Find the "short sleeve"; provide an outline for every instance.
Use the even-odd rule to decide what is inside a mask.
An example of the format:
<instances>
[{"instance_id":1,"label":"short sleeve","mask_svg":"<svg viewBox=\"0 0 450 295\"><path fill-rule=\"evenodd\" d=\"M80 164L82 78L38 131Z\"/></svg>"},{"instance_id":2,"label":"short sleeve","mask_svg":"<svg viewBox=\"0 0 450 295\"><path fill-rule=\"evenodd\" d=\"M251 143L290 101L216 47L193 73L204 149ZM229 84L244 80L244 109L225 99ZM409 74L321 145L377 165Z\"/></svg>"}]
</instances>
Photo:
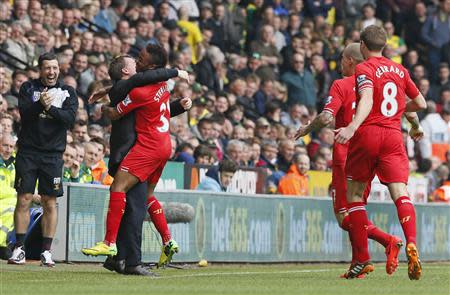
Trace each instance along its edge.
<instances>
[{"instance_id":1,"label":"short sleeve","mask_svg":"<svg viewBox=\"0 0 450 295\"><path fill-rule=\"evenodd\" d=\"M342 92L336 80L332 85L329 92L329 96L327 97L323 111L330 113L335 117L341 107L342 106L343 98Z\"/></svg>"},{"instance_id":2,"label":"short sleeve","mask_svg":"<svg viewBox=\"0 0 450 295\"><path fill-rule=\"evenodd\" d=\"M134 89L128 94L126 98L119 103L116 108L119 113L119 114L124 115L129 113L135 109L140 107L148 102L149 101L145 99L145 97L138 89Z\"/></svg>"},{"instance_id":3,"label":"short sleeve","mask_svg":"<svg viewBox=\"0 0 450 295\"><path fill-rule=\"evenodd\" d=\"M361 93L364 89L369 89L374 87L373 78L373 74L369 67L367 67L364 63L356 66L355 73L356 84L357 93Z\"/></svg>"},{"instance_id":4,"label":"short sleeve","mask_svg":"<svg viewBox=\"0 0 450 295\"><path fill-rule=\"evenodd\" d=\"M406 74L405 77L406 81L405 86L405 93L410 99L414 99L415 98L419 95L419 91L417 87L413 81L412 80L407 70L404 70Z\"/></svg>"}]
</instances>

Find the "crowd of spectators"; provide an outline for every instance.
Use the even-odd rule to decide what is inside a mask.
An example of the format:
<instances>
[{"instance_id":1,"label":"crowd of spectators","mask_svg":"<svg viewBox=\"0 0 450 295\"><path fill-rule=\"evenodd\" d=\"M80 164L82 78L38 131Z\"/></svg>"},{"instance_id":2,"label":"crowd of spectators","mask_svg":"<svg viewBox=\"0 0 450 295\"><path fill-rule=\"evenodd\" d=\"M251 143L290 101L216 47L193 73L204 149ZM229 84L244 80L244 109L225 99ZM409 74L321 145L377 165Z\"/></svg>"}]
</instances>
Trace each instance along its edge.
<instances>
[{"instance_id":1,"label":"crowd of spectators","mask_svg":"<svg viewBox=\"0 0 450 295\"><path fill-rule=\"evenodd\" d=\"M269 192L290 192L289 183L297 179L303 184L299 189L303 195L309 169L324 171L330 170L334 134L332 129L326 128L297 142L292 139L298 127L311 121L323 108L332 82L340 77L340 55L346 44L359 41L359 31L372 23L383 26L388 36L388 44L384 52L386 56L408 68L413 79L428 101L428 111L420 114L426 137L416 145L407 136L408 125L404 126L405 141L410 161L411 173L420 172L430 179L429 192L433 192L449 179L450 155L449 149L450 125L450 0L403 1L307 0L217 0L205 1L183 0L155 1L97 0L10 1L0 0L0 96L1 134L15 136L20 128L20 115L18 111L19 88L23 82L37 77L36 60L41 53L53 50L57 55L61 70L60 77L65 83L74 87L79 97L77 120L68 136L68 144L64 157L65 181L111 184L104 159L108 157L108 146L111 124L102 114L100 104L88 105L88 96L108 80L108 63L114 57L124 53L134 56L149 43L159 43L168 51L171 67L190 71L191 81L169 81L172 99L189 96L195 103L189 112L171 120L173 150L172 159L188 163L213 164L227 158L242 167L263 167L268 174Z\"/></svg>"}]
</instances>

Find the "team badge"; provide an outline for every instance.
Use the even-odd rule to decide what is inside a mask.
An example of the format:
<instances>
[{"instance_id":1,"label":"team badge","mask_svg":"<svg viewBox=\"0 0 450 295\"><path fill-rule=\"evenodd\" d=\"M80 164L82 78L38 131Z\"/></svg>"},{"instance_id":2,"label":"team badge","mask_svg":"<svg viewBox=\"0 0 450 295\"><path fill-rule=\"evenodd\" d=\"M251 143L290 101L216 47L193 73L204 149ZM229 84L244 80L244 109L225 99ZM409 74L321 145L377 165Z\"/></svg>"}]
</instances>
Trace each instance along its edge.
<instances>
[{"instance_id":1,"label":"team badge","mask_svg":"<svg viewBox=\"0 0 450 295\"><path fill-rule=\"evenodd\" d=\"M33 94L32 98L33 102L35 102L39 100L41 92L37 91L34 91Z\"/></svg>"}]
</instances>

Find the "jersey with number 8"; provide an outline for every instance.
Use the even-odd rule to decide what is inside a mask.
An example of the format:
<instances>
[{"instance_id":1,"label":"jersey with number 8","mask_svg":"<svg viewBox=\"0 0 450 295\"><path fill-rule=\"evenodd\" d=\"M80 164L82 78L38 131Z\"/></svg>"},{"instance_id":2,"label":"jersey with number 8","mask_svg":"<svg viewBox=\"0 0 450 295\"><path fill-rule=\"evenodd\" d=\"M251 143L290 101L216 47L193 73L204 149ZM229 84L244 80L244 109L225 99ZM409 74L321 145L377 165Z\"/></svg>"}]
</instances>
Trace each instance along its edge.
<instances>
[{"instance_id":1,"label":"jersey with number 8","mask_svg":"<svg viewBox=\"0 0 450 295\"><path fill-rule=\"evenodd\" d=\"M356 82L357 104L359 101L359 95L363 89L373 88L373 106L371 112L361 126L374 125L398 129L401 129L401 116L405 110L406 102L406 96L413 99L419 95L419 91L410 77L409 73L403 66L392 61L384 57L370 57L368 60L356 66L355 75Z\"/></svg>"},{"instance_id":2,"label":"jersey with number 8","mask_svg":"<svg viewBox=\"0 0 450 295\"><path fill-rule=\"evenodd\" d=\"M170 101L169 103L170 94L166 82L160 82L160 83L149 85L143 87L135 88L130 92L128 97L117 105L118 112L124 115L134 110L136 113L136 119L135 128L137 135L136 145L141 146L140 151L146 154L158 155L170 153L171 149L171 144L169 131L170 111Z\"/></svg>"}]
</instances>

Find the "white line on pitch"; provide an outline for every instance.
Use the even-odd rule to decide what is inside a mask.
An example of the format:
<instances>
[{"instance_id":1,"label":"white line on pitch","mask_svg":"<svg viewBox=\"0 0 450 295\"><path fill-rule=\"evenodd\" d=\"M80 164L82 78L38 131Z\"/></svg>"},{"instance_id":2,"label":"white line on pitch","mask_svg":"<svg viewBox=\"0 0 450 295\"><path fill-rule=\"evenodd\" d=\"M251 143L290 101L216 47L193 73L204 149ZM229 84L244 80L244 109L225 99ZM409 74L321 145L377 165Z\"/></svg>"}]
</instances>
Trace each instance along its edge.
<instances>
[{"instance_id":1,"label":"white line on pitch","mask_svg":"<svg viewBox=\"0 0 450 295\"><path fill-rule=\"evenodd\" d=\"M312 273L327 272L336 271L336 269L319 269L315 270L301 270L283 271L279 271L257 272L228 272L206 273L191 274L183 275L176 275L156 277L155 279L165 279L180 278L199 277L203 277L224 276L247 275L256 275L275 274L279 274L302 273Z\"/></svg>"}]
</instances>

